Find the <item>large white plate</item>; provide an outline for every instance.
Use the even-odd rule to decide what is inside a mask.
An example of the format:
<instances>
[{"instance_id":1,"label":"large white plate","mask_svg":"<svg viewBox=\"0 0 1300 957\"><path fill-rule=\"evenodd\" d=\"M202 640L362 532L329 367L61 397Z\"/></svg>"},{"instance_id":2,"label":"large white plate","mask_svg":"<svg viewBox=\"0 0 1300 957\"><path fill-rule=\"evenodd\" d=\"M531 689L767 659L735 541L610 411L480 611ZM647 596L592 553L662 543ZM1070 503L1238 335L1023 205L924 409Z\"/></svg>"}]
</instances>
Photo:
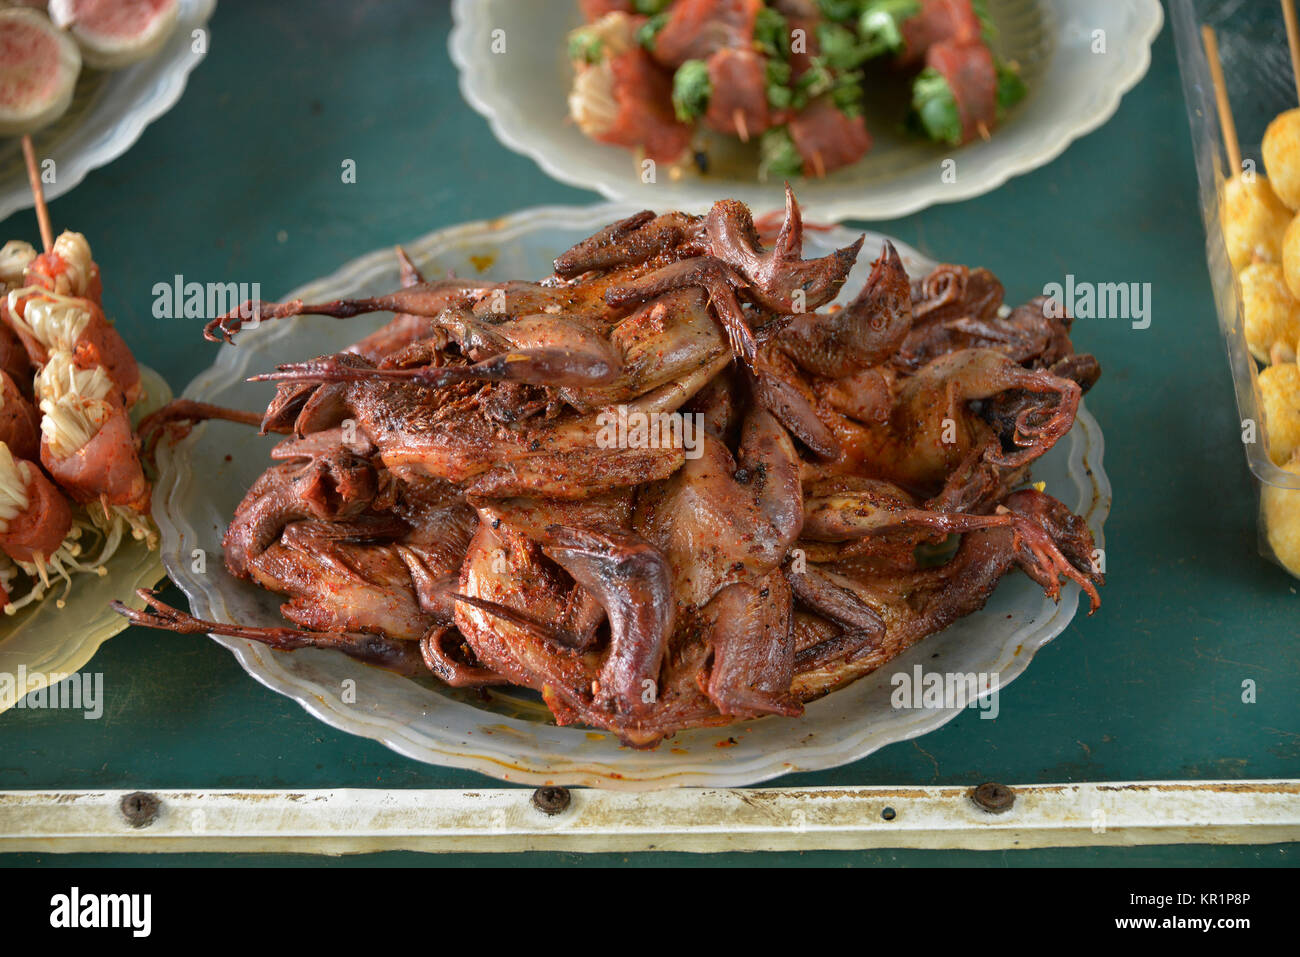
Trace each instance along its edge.
<instances>
[{"instance_id":1,"label":"large white plate","mask_svg":"<svg viewBox=\"0 0 1300 957\"><path fill-rule=\"evenodd\" d=\"M623 748L612 735L552 724L545 709L524 692L492 693L489 700L362 665L340 654L317 650L282 653L246 640L217 638L258 681L300 703L310 713L331 726L378 741L419 761L472 769L513 782L579 784L640 790L686 785L736 786L757 782L786 772L824 768L858 759L887 744L929 732L954 717L956 710L896 710L890 707L888 675L924 662L926 670L999 673L1003 686L1022 672L1036 650L1066 627L1078 607L1078 586L1069 585L1057 605L1024 575L1009 574L984 610L931 637L884 669L809 705L802 719L766 718L730 728L683 732L651 752ZM269 463L268 450L277 438L227 423L212 421L176 447L161 447L154 507L166 569L201 618L249 624L282 624L277 596L229 576L221 561L220 536L244 492ZM625 206L541 207L489 222L472 223L434 233L404 247L429 275L473 275L478 265L492 278L542 277L550 272L552 258L570 244L631 211ZM269 384L245 382L246 377L282 363L340 350L385 321L381 315L346 321L315 317L265 324L219 350L213 366L195 379L183 393L189 398L248 409L264 408L273 391ZM1035 478L1086 520L1100 544L1111 491L1102 466L1102 435L1094 419L1081 408L1074 429L1035 468ZM354 261L335 274L291 293L310 302L395 289L398 275L392 251L383 250ZM837 229L808 235L808 256L820 256L853 240L848 230ZM845 288L855 293L865 279L882 237L869 233L863 256ZM895 242L910 272L922 272L935 265L914 250ZM195 563L195 548L206 553L202 565Z\"/></svg>"},{"instance_id":2,"label":"large white plate","mask_svg":"<svg viewBox=\"0 0 1300 957\"><path fill-rule=\"evenodd\" d=\"M111 600L120 600L138 609L145 605L134 593L137 588L155 586L165 575L158 550L149 550L144 543L127 538L106 564L108 574L101 577L85 574L75 575L64 608L58 608L54 598L63 591L58 586L42 602L26 607L11 617L0 615L0 672L16 681L21 667L29 677L25 687L30 692L47 686L53 677L75 673L85 666L103 643L126 628L129 622L109 607ZM140 367L144 396L131 412L134 424L172 399L170 388L158 373L144 365ZM0 712L17 703L9 695L0 698Z\"/></svg>"},{"instance_id":3,"label":"large white plate","mask_svg":"<svg viewBox=\"0 0 1300 957\"><path fill-rule=\"evenodd\" d=\"M129 150L147 126L170 109L180 98L189 74L205 56L210 37L206 37L200 51L196 51L193 31L208 23L217 0L181 0L177 27L159 52L148 59L120 71L102 72L83 67L70 108L58 121L33 136L38 158L55 160L53 182L44 183L45 196L49 201L72 190L90 171L105 165ZM19 138L0 138L0 220L33 204Z\"/></svg>"},{"instance_id":4,"label":"large white plate","mask_svg":"<svg viewBox=\"0 0 1300 957\"><path fill-rule=\"evenodd\" d=\"M995 45L1002 56L1020 63L1031 92L990 139L957 149L925 143L900 131L896 122L873 123L874 149L862 160L823 179L798 183L800 201L815 219L894 219L937 203L959 201L986 193L1010 178L1051 162L1075 139L1101 126L1115 111L1122 95L1140 80L1150 64L1150 46L1164 19L1158 0L988 0L999 34ZM703 211L722 195L742 200L760 211L781 205L781 182L758 184L751 163L677 180L659 174L653 184L644 183L633 153L587 139L567 117L567 94L572 74L565 56L564 34L581 21L576 2L549 0L455 0L449 47L466 101L487 117L495 135L504 145L531 158L556 180L648 207ZM955 177L942 175L946 159L956 160ZM1105 53L1092 52L1101 36Z\"/></svg>"}]
</instances>

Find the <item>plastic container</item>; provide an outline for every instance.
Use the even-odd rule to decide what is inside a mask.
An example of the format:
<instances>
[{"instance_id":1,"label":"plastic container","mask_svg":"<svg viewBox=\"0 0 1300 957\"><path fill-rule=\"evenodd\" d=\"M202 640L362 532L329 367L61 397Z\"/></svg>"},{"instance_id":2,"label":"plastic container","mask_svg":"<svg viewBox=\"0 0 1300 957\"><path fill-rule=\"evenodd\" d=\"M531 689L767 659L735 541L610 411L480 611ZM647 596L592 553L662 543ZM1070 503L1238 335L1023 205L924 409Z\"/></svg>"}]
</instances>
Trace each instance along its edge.
<instances>
[{"instance_id":1,"label":"plastic container","mask_svg":"<svg viewBox=\"0 0 1300 957\"><path fill-rule=\"evenodd\" d=\"M1170 0L1171 17L1198 172L1200 204L1207 234L1207 261L1239 409L1246 458L1260 495L1259 544L1261 553L1300 578L1300 470L1291 472L1271 461L1259 382L1260 366L1248 348L1243 327L1240 288L1228 257L1220 225L1220 201L1225 181L1234 171L1229 169L1218 116L1213 84L1201 34L1201 24L1209 24L1215 31L1243 159L1264 174L1259 145L1268 124L1278 114L1298 105L1281 7L1277 2L1227 3L1214 0Z\"/></svg>"}]
</instances>

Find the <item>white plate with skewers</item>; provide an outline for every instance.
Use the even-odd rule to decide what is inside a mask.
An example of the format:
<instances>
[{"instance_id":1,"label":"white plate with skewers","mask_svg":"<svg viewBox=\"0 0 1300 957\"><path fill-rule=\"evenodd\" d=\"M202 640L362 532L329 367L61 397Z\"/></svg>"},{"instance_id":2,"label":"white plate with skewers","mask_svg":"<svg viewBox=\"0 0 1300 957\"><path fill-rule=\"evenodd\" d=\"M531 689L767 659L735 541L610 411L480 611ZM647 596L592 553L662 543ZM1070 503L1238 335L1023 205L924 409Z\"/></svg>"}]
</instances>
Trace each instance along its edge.
<instances>
[{"instance_id":1,"label":"white plate with skewers","mask_svg":"<svg viewBox=\"0 0 1300 957\"><path fill-rule=\"evenodd\" d=\"M84 4L78 0L50 0L49 17L67 26L64 34L52 30L42 3L4 4L3 18L30 18L14 41L37 62L3 67L5 93L47 75L23 76L24 71L37 68L59 73L60 91L49 90L47 101L40 103L0 103L4 134L0 139L0 220L33 204L19 134L30 133L40 160L45 196L50 200L71 191L92 170L105 165L128 151L149 124L172 108L180 98L190 73L206 56L209 39L204 28L215 8L216 0L151 0L114 4ZM130 14L124 28L110 22L100 30L94 22L81 24L88 11L101 18L105 13Z\"/></svg>"},{"instance_id":2,"label":"white plate with skewers","mask_svg":"<svg viewBox=\"0 0 1300 957\"><path fill-rule=\"evenodd\" d=\"M1055 603L1030 578L1014 573L1005 577L984 609L927 638L884 668L809 704L801 719L770 717L716 729L685 730L649 752L622 746L614 735L578 726L558 727L541 701L525 691L494 689L488 695L398 676L331 651L305 649L286 654L248 640L214 636L257 681L294 700L325 724L381 743L418 761L473 770L511 782L643 790L682 786L742 786L792 772L822 769L857 760L888 744L930 732L960 714L960 708L893 708L890 676L924 666L926 671L998 675L1002 687L1024 671L1036 651L1066 628L1079 608L1079 586L1069 583ZM187 596L194 617L246 625L282 626L281 597L228 574L221 560L223 531L243 496L265 467L275 437L232 423L213 420L177 444L160 443L153 509L168 574ZM631 211L626 206L546 207L439 231L404 246L426 275L482 275L488 279L546 276L557 253ZM187 387L184 398L247 410L264 408L274 389L246 378L311 353L339 352L386 321L385 315L341 321L309 316L269 323L241 333L236 345L222 345L212 366ZM1103 440L1097 423L1081 404L1073 429L1034 465L1033 478L1087 522L1098 547L1104 547L1101 527L1110 507L1110 485L1102 466ZM380 250L296 291L288 297L313 302L383 293L397 285L397 262L391 250ZM854 242L856 235L838 227L806 234L806 255L815 258ZM895 240L908 273L922 275L937 264ZM863 256L844 288L856 292L866 279L872 257ZM867 233L865 249L878 249L884 236Z\"/></svg>"},{"instance_id":3,"label":"white plate with skewers","mask_svg":"<svg viewBox=\"0 0 1300 957\"><path fill-rule=\"evenodd\" d=\"M0 251L4 274L0 289L0 304L5 342L0 390L5 408L5 441L0 441L0 508L5 542L0 562L4 606L0 619L0 713L84 667L107 639L125 629L127 621L111 609L114 599L143 606L136 589L153 586L164 576L156 532L147 514L149 479L141 465L135 432L142 419L171 400L171 389L157 372L137 363L102 312L100 275L85 237L67 231L53 241L43 195L33 194L46 249L44 257L23 241L8 242ZM23 395L17 379L34 369L32 396ZM40 434L23 433L24 406ZM23 447L40 440L39 456ZM57 541L57 548L37 543Z\"/></svg>"},{"instance_id":4,"label":"white plate with skewers","mask_svg":"<svg viewBox=\"0 0 1300 957\"><path fill-rule=\"evenodd\" d=\"M1143 77L1150 63L1150 46L1164 21L1159 0L987 0L984 8L996 30L989 43L998 62L1015 65L1029 94L1009 108L992 134L959 147L930 142L907 131L907 102L920 92L891 90L896 81L888 71L868 72L865 87L868 133L874 144L865 156L824 176L810 175L795 185L806 208L823 220L899 218L934 204L972 199L1054 159L1074 140L1099 127L1115 113L1121 97ZM772 151L761 137L745 145L711 131L700 133L678 161L663 163L648 178L642 152L591 140L579 126L600 110L577 108L578 121L569 118L570 92L583 96L566 52L568 35L583 22L577 0L455 0L449 46L466 100L487 118L495 135L506 146L533 159L549 175L562 182L645 207L704 212L720 194L743 201L757 212L780 207L783 175L765 174ZM633 6L647 11L664 7L662 1ZM846 136L829 137L833 152Z\"/></svg>"}]
</instances>

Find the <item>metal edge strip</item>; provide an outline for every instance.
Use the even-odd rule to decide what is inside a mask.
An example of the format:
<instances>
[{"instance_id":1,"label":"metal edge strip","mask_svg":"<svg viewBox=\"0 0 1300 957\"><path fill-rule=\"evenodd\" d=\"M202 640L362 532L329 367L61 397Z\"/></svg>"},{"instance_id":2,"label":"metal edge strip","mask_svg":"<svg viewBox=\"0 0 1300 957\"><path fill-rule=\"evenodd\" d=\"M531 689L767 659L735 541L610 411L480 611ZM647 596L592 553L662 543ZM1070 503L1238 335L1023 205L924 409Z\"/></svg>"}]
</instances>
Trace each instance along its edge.
<instances>
[{"instance_id":1,"label":"metal edge strip","mask_svg":"<svg viewBox=\"0 0 1300 957\"><path fill-rule=\"evenodd\" d=\"M747 789L690 788L654 793L554 789L541 801L530 789L422 790L164 790L129 802L125 791L0 791L0 852L238 852L340 855L395 850L434 852L575 851L579 852L800 850L890 848L997 850L1077 846L1131 846L1155 844L1263 844L1300 840L1300 780L1092 783L1025 785L1003 789L1001 811L979 804L974 790L962 787L870 787Z\"/></svg>"}]
</instances>

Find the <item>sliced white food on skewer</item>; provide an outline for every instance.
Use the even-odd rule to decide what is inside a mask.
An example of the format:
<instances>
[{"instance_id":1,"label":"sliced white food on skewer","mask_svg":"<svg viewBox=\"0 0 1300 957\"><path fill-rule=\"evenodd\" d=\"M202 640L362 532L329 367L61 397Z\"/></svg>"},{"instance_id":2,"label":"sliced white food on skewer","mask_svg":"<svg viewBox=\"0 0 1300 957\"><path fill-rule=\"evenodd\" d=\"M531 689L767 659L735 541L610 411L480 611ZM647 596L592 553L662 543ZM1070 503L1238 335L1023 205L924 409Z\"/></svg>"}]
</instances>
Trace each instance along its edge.
<instances>
[{"instance_id":1,"label":"sliced white food on skewer","mask_svg":"<svg viewBox=\"0 0 1300 957\"><path fill-rule=\"evenodd\" d=\"M92 68L106 70L119 69L149 57L158 51L175 28L178 18L179 0L50 0L49 13L56 26L69 30L80 46L85 63Z\"/></svg>"},{"instance_id":2,"label":"sliced white food on skewer","mask_svg":"<svg viewBox=\"0 0 1300 957\"><path fill-rule=\"evenodd\" d=\"M0 135L15 135L31 133L53 122L68 109L81 65L81 57L76 43L53 25L47 17L34 10L23 8L0 9Z\"/></svg>"}]
</instances>

